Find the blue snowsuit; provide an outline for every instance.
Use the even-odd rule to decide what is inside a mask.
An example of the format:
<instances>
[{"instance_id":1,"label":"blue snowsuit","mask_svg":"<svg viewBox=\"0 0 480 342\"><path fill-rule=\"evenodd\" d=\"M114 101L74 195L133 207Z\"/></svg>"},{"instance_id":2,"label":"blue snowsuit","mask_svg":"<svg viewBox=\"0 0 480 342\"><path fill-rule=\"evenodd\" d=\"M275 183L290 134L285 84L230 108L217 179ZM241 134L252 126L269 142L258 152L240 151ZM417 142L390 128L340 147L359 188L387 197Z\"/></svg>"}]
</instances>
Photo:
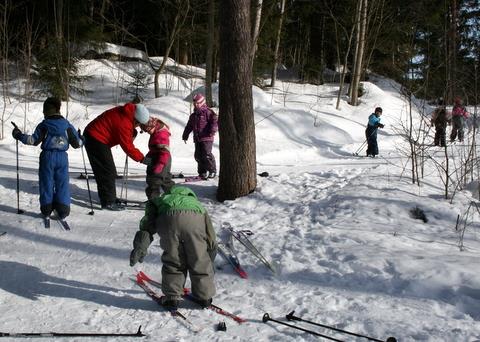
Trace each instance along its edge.
<instances>
[{"instance_id":1,"label":"blue snowsuit","mask_svg":"<svg viewBox=\"0 0 480 342\"><path fill-rule=\"evenodd\" d=\"M39 178L40 208L43 215L48 217L54 209L56 210L60 219L67 217L70 212L70 206L71 200L70 196L68 166L68 156L67 151L70 145L75 148L82 146L83 142L74 127L64 118L59 114L55 114L46 117L36 128L32 135L22 134L18 138L23 144L36 146L41 143L41 147L42 151L39 158Z\"/></svg>"},{"instance_id":2,"label":"blue snowsuit","mask_svg":"<svg viewBox=\"0 0 480 342\"><path fill-rule=\"evenodd\" d=\"M374 113L372 113L369 117L368 124L365 133L368 145L366 154L368 155L366 156L373 156L373 157L379 154L378 148L377 137L377 133L378 127L383 127L383 126L380 122L380 117L379 117Z\"/></svg>"}]
</instances>

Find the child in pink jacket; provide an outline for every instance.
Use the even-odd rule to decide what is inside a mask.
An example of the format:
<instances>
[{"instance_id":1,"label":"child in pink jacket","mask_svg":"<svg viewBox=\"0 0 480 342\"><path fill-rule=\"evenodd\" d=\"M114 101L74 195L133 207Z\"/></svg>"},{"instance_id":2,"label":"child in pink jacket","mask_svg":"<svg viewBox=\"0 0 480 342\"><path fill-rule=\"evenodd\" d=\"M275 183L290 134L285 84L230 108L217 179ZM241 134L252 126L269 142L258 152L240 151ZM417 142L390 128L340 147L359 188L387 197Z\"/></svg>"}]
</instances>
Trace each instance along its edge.
<instances>
[{"instance_id":1,"label":"child in pink jacket","mask_svg":"<svg viewBox=\"0 0 480 342\"><path fill-rule=\"evenodd\" d=\"M147 167L147 173L146 180L147 186L145 190L146 195L149 200L160 195L160 186L164 193L175 184L172 180L171 169L171 157L169 145L170 131L168 126L158 118L151 117L147 123L147 124L141 126L142 130L150 134L149 144L148 142L149 150L145 158L149 160L149 164Z\"/></svg>"}]
</instances>

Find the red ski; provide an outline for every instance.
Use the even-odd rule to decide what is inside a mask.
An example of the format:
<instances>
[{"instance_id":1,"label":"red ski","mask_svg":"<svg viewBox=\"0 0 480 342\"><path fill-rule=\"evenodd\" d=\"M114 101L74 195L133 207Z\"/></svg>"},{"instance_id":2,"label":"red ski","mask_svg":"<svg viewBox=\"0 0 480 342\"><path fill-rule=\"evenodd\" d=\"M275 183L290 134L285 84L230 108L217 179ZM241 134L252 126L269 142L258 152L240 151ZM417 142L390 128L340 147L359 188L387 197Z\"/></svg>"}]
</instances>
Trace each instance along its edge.
<instances>
[{"instance_id":1,"label":"red ski","mask_svg":"<svg viewBox=\"0 0 480 342\"><path fill-rule=\"evenodd\" d=\"M219 314L230 318L240 324L246 322L246 320L234 314L227 311L216 305L212 304L207 308ZM143 282L147 282L157 287L161 288L161 283L147 276L144 272L141 271L137 273L137 279ZM184 298L193 302L195 302L189 288L184 288Z\"/></svg>"}]
</instances>

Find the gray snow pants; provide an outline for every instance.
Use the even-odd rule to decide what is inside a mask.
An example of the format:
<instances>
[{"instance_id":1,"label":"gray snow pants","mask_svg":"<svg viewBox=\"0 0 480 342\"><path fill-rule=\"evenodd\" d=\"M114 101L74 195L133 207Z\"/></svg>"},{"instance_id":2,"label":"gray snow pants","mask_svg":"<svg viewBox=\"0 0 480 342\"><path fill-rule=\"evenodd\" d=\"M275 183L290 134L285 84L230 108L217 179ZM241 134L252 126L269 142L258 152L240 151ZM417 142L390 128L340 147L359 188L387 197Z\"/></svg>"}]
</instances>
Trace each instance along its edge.
<instances>
[{"instance_id":1,"label":"gray snow pants","mask_svg":"<svg viewBox=\"0 0 480 342\"><path fill-rule=\"evenodd\" d=\"M181 211L171 214L163 214L158 216L156 222L157 232L160 237L160 245L163 250L162 259L163 264L162 271L162 291L168 297L178 297L183 295L183 289L185 284L188 271L190 277L192 294L198 299L205 300L212 298L215 293L213 261L211 259L207 247L207 241L206 220L205 215L193 212L185 211Z\"/></svg>"}]
</instances>

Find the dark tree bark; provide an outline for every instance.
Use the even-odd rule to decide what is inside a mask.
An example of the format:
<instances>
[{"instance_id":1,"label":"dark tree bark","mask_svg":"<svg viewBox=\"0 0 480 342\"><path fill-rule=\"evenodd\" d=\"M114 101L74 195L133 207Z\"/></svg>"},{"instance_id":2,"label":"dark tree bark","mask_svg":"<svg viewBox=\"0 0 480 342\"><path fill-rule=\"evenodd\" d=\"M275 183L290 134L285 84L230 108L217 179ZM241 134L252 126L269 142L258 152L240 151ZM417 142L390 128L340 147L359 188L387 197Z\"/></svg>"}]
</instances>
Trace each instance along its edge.
<instances>
[{"instance_id":1,"label":"dark tree bark","mask_svg":"<svg viewBox=\"0 0 480 342\"><path fill-rule=\"evenodd\" d=\"M212 90L212 80L214 71L213 70L213 60L215 32L215 5L214 0L209 0L208 9L208 28L207 41L206 64L205 91L205 94L208 106L213 107Z\"/></svg>"},{"instance_id":2,"label":"dark tree bark","mask_svg":"<svg viewBox=\"0 0 480 342\"><path fill-rule=\"evenodd\" d=\"M220 160L220 173L217 197L219 201L230 200L247 195L256 189L256 156L255 131L253 111L252 88L251 41L250 0L221 0L220 5L220 67L219 110Z\"/></svg>"}]
</instances>

